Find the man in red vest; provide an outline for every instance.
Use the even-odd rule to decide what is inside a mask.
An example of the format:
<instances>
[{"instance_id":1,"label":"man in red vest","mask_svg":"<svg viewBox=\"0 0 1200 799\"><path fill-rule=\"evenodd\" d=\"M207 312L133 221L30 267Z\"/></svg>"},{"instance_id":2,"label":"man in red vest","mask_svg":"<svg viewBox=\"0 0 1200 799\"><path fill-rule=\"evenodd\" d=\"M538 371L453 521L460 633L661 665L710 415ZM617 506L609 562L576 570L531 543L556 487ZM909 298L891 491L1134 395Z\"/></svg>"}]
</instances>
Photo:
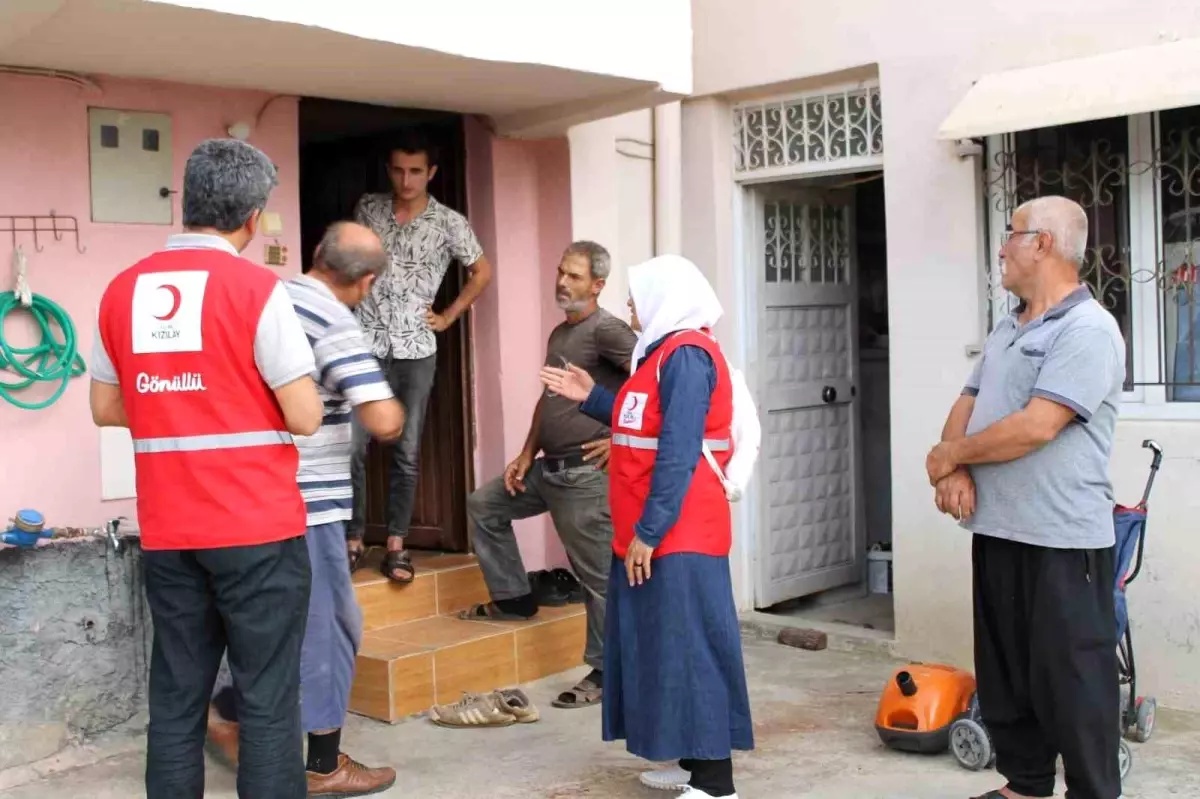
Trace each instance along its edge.
<instances>
[{"instance_id":1,"label":"man in red vest","mask_svg":"<svg viewBox=\"0 0 1200 799\"><path fill-rule=\"evenodd\" d=\"M169 237L167 246L117 275L103 294L93 358L90 403L96 425L129 427L133 441L146 591L154 628L150 681L146 787L148 799L201 799L204 791L203 749L209 696L225 650L239 693L241 752L237 794L244 799L300 799L307 794L300 728L299 666L310 592L310 564L305 539L305 508L297 481L298 454L291 436L313 434L321 425L323 406L313 381L314 357L286 290L275 274L238 256L256 235L260 216L277 181L275 167L262 152L236 139L201 142L186 163L182 200L184 234Z\"/></svg>"}]
</instances>

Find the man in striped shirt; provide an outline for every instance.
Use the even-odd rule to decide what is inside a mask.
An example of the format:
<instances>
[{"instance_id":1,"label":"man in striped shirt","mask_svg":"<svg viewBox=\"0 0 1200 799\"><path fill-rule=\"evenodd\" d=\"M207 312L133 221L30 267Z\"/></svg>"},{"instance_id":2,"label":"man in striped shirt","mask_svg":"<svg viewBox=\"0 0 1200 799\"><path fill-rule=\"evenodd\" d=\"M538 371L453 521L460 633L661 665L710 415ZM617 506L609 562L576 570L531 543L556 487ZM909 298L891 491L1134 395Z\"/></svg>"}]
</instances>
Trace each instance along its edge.
<instances>
[{"instance_id":1,"label":"man in striped shirt","mask_svg":"<svg viewBox=\"0 0 1200 799\"><path fill-rule=\"evenodd\" d=\"M368 228L345 221L331 226L317 247L311 272L293 277L284 284L313 351L316 368L313 376L324 404L323 426L312 436L295 438L300 457L298 480L307 511L307 540L312 572L312 586L301 660L302 723L308 738L307 775L309 796L353 797L388 789L397 776L392 768L367 769L340 752L340 731L347 712L357 650L361 640L362 618L353 591L345 544L345 523L351 518L353 495L350 468L352 448L352 414L376 438L387 441L399 438L404 426L404 409L396 400L351 310L365 297L388 261L379 238ZM224 689L214 700L216 719L210 719L209 739L236 763L236 712L230 689Z\"/></svg>"}]
</instances>

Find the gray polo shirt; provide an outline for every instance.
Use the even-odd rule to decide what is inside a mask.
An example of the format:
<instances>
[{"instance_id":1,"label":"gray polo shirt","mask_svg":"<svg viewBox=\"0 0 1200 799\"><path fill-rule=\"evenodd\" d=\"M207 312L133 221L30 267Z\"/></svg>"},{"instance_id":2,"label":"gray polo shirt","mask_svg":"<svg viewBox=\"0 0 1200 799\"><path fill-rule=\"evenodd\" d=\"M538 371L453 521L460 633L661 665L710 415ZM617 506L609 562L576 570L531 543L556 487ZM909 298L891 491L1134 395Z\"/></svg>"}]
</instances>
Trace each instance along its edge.
<instances>
[{"instance_id":1,"label":"gray polo shirt","mask_svg":"<svg viewBox=\"0 0 1200 799\"><path fill-rule=\"evenodd\" d=\"M1125 372L1125 343L1114 317L1082 286L1044 314L1022 326L1019 321L1020 308L999 322L989 337L963 393L975 396L975 406L966 431L969 436L1026 407L1034 396L1054 401L1075 411L1076 416L1050 443L1016 460L969 467L978 492L976 512L962 525L975 533L1051 548L1097 549L1114 545L1113 494L1108 469Z\"/></svg>"}]
</instances>

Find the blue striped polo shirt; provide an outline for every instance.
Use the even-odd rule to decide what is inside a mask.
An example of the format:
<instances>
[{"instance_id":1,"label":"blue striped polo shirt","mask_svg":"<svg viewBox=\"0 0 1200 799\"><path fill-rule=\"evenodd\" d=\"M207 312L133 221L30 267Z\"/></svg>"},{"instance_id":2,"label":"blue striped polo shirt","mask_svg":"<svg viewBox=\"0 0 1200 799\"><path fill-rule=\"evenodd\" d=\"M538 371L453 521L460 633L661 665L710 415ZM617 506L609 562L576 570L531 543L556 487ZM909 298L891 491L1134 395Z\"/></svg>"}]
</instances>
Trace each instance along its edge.
<instances>
[{"instance_id":1,"label":"blue striped polo shirt","mask_svg":"<svg viewBox=\"0 0 1200 799\"><path fill-rule=\"evenodd\" d=\"M365 403L393 398L393 394L365 338L363 331L351 310L341 303L323 282L301 273L288 280L285 286L314 354L315 371L312 375L324 404L323 424L313 436L294 438L300 454L298 480L306 506L308 527L351 520L353 494L350 467L352 448L352 415L354 407Z\"/></svg>"}]
</instances>

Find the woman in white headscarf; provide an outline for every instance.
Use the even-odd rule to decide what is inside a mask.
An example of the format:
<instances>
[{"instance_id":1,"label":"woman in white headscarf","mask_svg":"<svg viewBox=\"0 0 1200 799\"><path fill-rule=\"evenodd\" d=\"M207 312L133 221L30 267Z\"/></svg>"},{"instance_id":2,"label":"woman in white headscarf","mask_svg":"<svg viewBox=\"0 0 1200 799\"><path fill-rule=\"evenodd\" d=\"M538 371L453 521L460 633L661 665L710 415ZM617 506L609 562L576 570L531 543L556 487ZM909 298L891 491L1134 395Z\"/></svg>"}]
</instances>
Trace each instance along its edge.
<instances>
[{"instance_id":1,"label":"woman in white headscarf","mask_svg":"<svg viewBox=\"0 0 1200 799\"><path fill-rule=\"evenodd\" d=\"M734 797L731 751L753 749L752 725L728 557L731 541L731 513L720 478L704 457L705 448L723 469L731 453L732 389L728 365L711 331L723 312L712 288L694 264L678 256L663 256L629 269L631 324L640 333L630 378L615 397L578 368L544 368L541 378L550 390L582 403L582 411L611 425L610 500L614 531L614 559L607 596L603 714L603 739L625 740L629 752L655 762L679 761L679 766L642 774L642 782L652 787L685 790L684 798Z\"/></svg>"}]
</instances>

